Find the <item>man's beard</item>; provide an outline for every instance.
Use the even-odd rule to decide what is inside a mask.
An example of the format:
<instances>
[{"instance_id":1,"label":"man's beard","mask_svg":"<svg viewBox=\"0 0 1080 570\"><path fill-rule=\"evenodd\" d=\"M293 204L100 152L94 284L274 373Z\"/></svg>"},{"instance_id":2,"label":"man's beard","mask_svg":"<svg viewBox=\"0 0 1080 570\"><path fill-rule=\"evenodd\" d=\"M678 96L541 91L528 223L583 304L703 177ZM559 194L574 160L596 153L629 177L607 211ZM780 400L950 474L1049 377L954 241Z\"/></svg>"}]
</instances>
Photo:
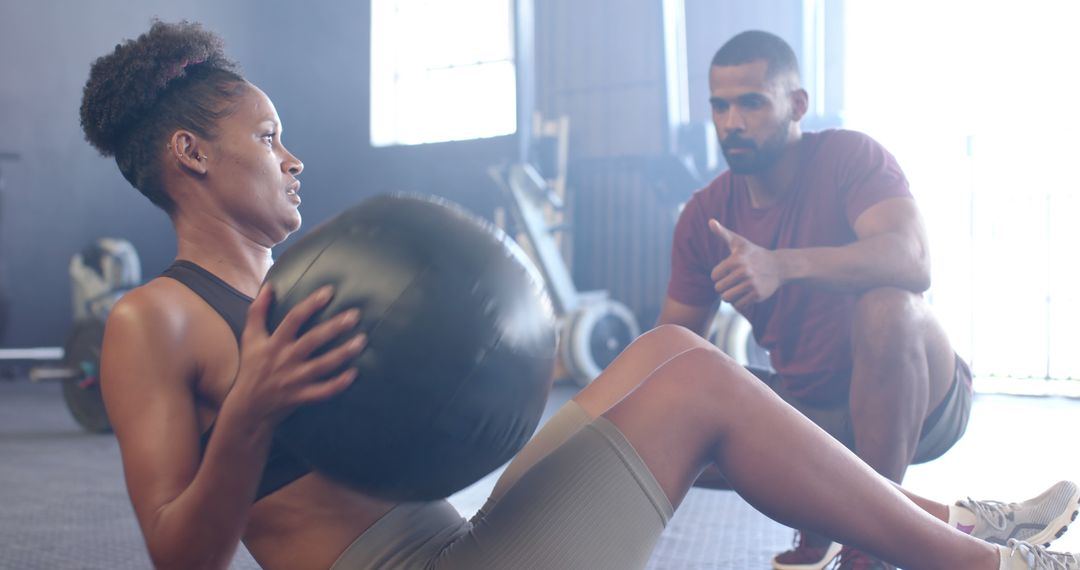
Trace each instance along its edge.
<instances>
[{"instance_id":1,"label":"man's beard","mask_svg":"<svg viewBox=\"0 0 1080 570\"><path fill-rule=\"evenodd\" d=\"M721 147L725 158L732 172L742 175L755 175L764 173L776 163L784 152L791 121L785 121L771 136L764 141L760 147L751 140L741 138L737 135L732 135L721 141ZM729 151L735 148L750 149L750 152L731 155Z\"/></svg>"}]
</instances>

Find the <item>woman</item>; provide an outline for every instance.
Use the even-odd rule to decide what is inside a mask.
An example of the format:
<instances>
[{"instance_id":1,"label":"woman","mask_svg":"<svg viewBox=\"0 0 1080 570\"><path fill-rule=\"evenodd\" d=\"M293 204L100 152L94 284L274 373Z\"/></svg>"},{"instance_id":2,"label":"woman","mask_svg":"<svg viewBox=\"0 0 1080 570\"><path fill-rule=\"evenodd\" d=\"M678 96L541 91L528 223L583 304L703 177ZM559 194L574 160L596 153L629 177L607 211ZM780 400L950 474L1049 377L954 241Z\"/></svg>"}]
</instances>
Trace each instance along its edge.
<instances>
[{"instance_id":1,"label":"woman","mask_svg":"<svg viewBox=\"0 0 1080 570\"><path fill-rule=\"evenodd\" d=\"M956 531L915 504L716 349L685 329L665 326L641 336L601 376L551 419L509 466L483 509L467 523L445 501L399 505L359 494L310 471L273 441L274 425L299 405L331 397L356 380L352 371L318 382L364 348L360 336L323 355L311 356L317 347L355 327L361 315L349 311L299 336L300 325L327 303L333 291L321 290L294 308L272 335L264 329L273 291L259 286L272 263L271 248L299 228L301 162L282 145L281 122L269 98L235 71L223 54L220 40L196 24L155 22L150 31L94 62L80 114L88 140L105 155L112 155L128 181L169 214L177 235L177 260L162 275L123 297L109 316L102 359L103 391L122 454L127 487L152 560L161 568L217 568L227 566L241 540L264 568L631 568L644 566L662 529L698 474L708 465L718 465L736 489L760 510L798 528L814 528L909 568L1080 568L1077 558L1022 543L1000 547ZM942 519L951 508L924 501Z\"/></svg>"}]
</instances>

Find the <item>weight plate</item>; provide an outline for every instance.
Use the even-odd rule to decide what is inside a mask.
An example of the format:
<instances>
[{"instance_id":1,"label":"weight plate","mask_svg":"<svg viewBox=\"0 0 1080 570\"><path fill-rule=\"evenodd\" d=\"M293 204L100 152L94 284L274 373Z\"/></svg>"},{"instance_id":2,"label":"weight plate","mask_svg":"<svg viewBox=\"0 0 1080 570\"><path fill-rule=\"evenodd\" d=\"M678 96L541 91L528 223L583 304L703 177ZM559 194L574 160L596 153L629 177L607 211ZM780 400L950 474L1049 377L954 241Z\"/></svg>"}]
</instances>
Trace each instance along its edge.
<instances>
[{"instance_id":1,"label":"weight plate","mask_svg":"<svg viewBox=\"0 0 1080 570\"><path fill-rule=\"evenodd\" d=\"M93 317L77 320L66 340L64 348L64 365L83 372L79 377L62 381L62 392L69 410L76 422L87 431L96 433L109 432L111 428L105 409L98 379L101 350L104 333L104 322Z\"/></svg>"},{"instance_id":2,"label":"weight plate","mask_svg":"<svg viewBox=\"0 0 1080 570\"><path fill-rule=\"evenodd\" d=\"M609 299L598 302L588 303L580 308L570 320L565 340L563 357L567 367L572 373L575 382L582 386L586 386L602 372L641 332L633 314L625 305Z\"/></svg>"}]
</instances>

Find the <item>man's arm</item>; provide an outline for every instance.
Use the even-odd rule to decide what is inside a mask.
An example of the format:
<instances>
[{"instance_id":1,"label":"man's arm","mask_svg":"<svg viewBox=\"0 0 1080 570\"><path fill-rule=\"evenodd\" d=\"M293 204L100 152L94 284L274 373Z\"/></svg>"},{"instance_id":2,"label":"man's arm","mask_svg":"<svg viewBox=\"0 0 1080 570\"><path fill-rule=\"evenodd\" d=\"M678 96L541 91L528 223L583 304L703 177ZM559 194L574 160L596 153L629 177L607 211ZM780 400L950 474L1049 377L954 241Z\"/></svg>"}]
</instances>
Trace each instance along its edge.
<instances>
[{"instance_id":1,"label":"man's arm","mask_svg":"<svg viewBox=\"0 0 1080 570\"><path fill-rule=\"evenodd\" d=\"M930 287L930 261L926 234L922 219L914 200L909 198L892 198L871 206L856 218L854 229L858 239L847 246L780 250L789 280L805 280L840 289L859 290L890 286L921 293Z\"/></svg>"},{"instance_id":2,"label":"man's arm","mask_svg":"<svg viewBox=\"0 0 1080 570\"><path fill-rule=\"evenodd\" d=\"M668 295L663 303L657 325L671 324L683 326L703 337L707 335L710 323L718 308L718 303L705 306L687 305L674 300Z\"/></svg>"},{"instance_id":3,"label":"man's arm","mask_svg":"<svg viewBox=\"0 0 1080 570\"><path fill-rule=\"evenodd\" d=\"M713 269L711 276L721 297L739 308L767 299L787 282L806 281L837 289L859 291L880 287L895 287L921 293L930 287L930 265L925 230L914 200L907 198L891 198L869 207L856 220L853 226L858 240L844 246L770 250L758 246L711 220L710 227L717 236L727 244L731 253Z\"/></svg>"}]
</instances>

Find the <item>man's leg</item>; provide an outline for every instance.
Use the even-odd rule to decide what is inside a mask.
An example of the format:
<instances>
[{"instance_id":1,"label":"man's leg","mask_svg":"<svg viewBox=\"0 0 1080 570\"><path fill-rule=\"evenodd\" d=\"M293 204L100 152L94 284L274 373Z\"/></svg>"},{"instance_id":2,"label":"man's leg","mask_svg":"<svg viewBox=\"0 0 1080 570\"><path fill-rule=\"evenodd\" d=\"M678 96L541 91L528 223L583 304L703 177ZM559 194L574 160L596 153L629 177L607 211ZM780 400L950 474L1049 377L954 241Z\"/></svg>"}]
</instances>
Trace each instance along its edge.
<instances>
[{"instance_id":1,"label":"man's leg","mask_svg":"<svg viewBox=\"0 0 1080 570\"><path fill-rule=\"evenodd\" d=\"M914 457L927 415L942 402L953 383L956 362L954 352L944 331L922 298L908 291L894 288L879 288L866 291L857 302L852 331L853 366L851 383L850 404L856 454L885 477L898 483L902 481L907 468Z\"/></svg>"},{"instance_id":2,"label":"man's leg","mask_svg":"<svg viewBox=\"0 0 1080 570\"><path fill-rule=\"evenodd\" d=\"M864 292L857 301L852 326L852 373L849 400L852 433L855 453L879 473L899 484L916 454L928 415L943 402L955 382L956 357L944 331L921 296L898 288L877 288ZM888 567L853 549L844 548L840 555L842 569L862 558L865 567ZM948 512L909 496L937 518L947 518Z\"/></svg>"}]
</instances>

